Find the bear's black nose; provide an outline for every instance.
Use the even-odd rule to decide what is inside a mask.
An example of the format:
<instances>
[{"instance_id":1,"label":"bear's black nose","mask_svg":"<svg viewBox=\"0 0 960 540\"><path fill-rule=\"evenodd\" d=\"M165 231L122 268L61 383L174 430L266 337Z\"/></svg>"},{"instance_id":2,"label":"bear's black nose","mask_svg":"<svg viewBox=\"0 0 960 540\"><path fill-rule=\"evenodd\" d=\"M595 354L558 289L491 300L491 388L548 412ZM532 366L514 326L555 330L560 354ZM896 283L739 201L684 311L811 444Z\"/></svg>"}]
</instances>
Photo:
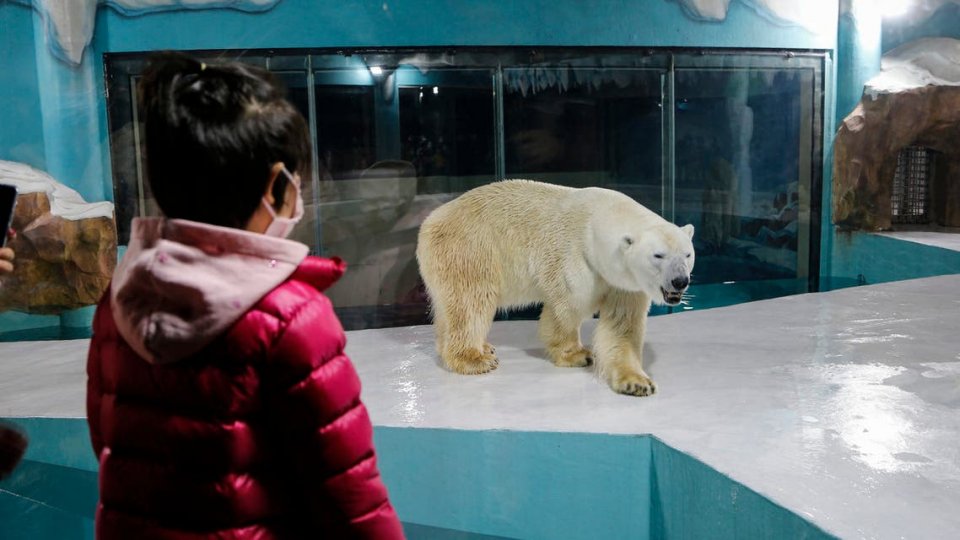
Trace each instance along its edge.
<instances>
[{"instance_id":1,"label":"bear's black nose","mask_svg":"<svg viewBox=\"0 0 960 540\"><path fill-rule=\"evenodd\" d=\"M689 285L689 278L682 276L684 277L679 277L672 279L671 283L675 290L682 290Z\"/></svg>"}]
</instances>

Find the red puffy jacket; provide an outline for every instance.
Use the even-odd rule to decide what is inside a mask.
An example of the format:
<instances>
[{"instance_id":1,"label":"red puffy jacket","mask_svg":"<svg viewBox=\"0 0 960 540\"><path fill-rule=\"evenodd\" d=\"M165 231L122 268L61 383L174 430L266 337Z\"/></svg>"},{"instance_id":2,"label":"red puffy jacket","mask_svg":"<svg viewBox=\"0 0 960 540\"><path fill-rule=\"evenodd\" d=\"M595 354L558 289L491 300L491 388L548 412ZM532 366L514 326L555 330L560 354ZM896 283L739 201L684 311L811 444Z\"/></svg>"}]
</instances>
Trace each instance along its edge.
<instances>
[{"instance_id":1,"label":"red puffy jacket","mask_svg":"<svg viewBox=\"0 0 960 540\"><path fill-rule=\"evenodd\" d=\"M377 469L369 415L360 400L360 380L344 352L345 336L328 300L320 293L343 273L340 261L301 256L287 247L250 256L250 245L262 240L227 232L227 239L240 235L241 249L220 237L211 245L209 231L193 223L141 223L109 292L97 308L88 362L88 418L93 445L100 462L100 496L96 525L98 538L141 539L403 538L403 533ZM272 288L248 307L242 299L250 287L251 259L265 272L276 270ZM231 264L239 273L227 286L204 284L204 280L230 279ZM223 265L238 249L245 254L241 261ZM157 267L172 268L166 276Z\"/></svg>"}]
</instances>

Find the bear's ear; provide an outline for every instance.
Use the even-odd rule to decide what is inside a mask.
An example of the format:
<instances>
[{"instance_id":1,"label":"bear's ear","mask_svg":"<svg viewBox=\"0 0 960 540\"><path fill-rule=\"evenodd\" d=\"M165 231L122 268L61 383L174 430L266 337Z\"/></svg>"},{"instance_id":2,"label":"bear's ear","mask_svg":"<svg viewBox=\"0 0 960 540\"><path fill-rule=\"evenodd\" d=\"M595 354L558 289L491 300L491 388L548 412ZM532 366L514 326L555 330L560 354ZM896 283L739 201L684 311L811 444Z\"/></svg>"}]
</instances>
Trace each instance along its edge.
<instances>
[{"instance_id":1,"label":"bear's ear","mask_svg":"<svg viewBox=\"0 0 960 540\"><path fill-rule=\"evenodd\" d=\"M624 235L622 238L621 243L621 248L625 250L627 249L634 244L634 240L632 236L628 235Z\"/></svg>"},{"instance_id":2,"label":"bear's ear","mask_svg":"<svg viewBox=\"0 0 960 540\"><path fill-rule=\"evenodd\" d=\"M688 224L682 227L681 226L681 230L687 234L691 240L694 234L694 227L692 224Z\"/></svg>"}]
</instances>

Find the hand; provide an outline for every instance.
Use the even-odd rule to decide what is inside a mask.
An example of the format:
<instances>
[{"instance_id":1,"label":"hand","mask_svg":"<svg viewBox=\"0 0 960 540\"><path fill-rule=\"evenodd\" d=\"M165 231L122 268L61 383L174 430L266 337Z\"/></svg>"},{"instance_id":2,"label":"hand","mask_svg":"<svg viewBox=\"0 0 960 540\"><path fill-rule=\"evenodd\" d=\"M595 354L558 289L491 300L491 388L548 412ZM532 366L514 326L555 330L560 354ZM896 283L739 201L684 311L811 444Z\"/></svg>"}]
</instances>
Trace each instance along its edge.
<instances>
[{"instance_id":1,"label":"hand","mask_svg":"<svg viewBox=\"0 0 960 540\"><path fill-rule=\"evenodd\" d=\"M0 275L5 274L12 273L14 268L12 261L15 259L15 252L10 248L0 248Z\"/></svg>"},{"instance_id":2,"label":"hand","mask_svg":"<svg viewBox=\"0 0 960 540\"><path fill-rule=\"evenodd\" d=\"M0 275L11 273L14 269L12 261L14 260L15 254L12 248L6 247L0 249ZM15 232L11 229L8 233L8 237L12 240L15 236Z\"/></svg>"}]
</instances>

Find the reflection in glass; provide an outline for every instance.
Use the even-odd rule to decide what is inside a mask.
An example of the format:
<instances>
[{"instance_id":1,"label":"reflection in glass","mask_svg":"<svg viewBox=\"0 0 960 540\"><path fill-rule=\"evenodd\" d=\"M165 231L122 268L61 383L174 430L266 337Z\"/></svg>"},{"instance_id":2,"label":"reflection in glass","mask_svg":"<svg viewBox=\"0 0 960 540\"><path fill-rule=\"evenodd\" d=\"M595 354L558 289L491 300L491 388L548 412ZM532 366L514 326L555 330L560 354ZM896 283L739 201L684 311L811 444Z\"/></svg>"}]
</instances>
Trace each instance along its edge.
<instances>
[{"instance_id":1,"label":"reflection in glass","mask_svg":"<svg viewBox=\"0 0 960 540\"><path fill-rule=\"evenodd\" d=\"M316 136L320 155L320 163L332 179L343 179L352 177L375 161L374 130L374 92L372 86L324 85L314 86L316 114L318 123Z\"/></svg>"},{"instance_id":2,"label":"reflection in glass","mask_svg":"<svg viewBox=\"0 0 960 540\"><path fill-rule=\"evenodd\" d=\"M818 213L822 58L813 54L788 56L743 52L694 55L617 50L563 49L532 51L514 48L492 50L296 54L245 55L242 60L270 68L286 83L290 99L310 121L315 147L315 173L303 183L307 215L292 236L310 246L312 253L343 258L350 267L345 277L328 292L347 330L429 323L428 305L414 256L419 224L433 210L468 189L503 178L526 178L575 187L599 186L621 191L679 224L694 223L698 256L689 310L806 291L815 286L818 237L811 216ZM145 59L137 54L107 58L113 171L122 244L130 217L155 214L148 189L140 178L139 126L135 111L135 81ZM527 318L537 315L535 310L509 316Z\"/></svg>"},{"instance_id":3,"label":"reflection in glass","mask_svg":"<svg viewBox=\"0 0 960 540\"><path fill-rule=\"evenodd\" d=\"M810 219L812 121L808 112L812 110L812 75L809 71L776 69L683 69L676 72L676 221L693 223L697 228L695 243L697 254L696 282L701 284L769 280L771 286L805 291L808 274Z\"/></svg>"},{"instance_id":4,"label":"reflection in glass","mask_svg":"<svg viewBox=\"0 0 960 540\"><path fill-rule=\"evenodd\" d=\"M652 210L661 213L662 165L661 71L650 70L597 68L571 68L563 65L504 69L504 125L506 145L506 171L508 177L527 178L576 187L598 186L619 190L632 196Z\"/></svg>"},{"instance_id":5,"label":"reflection in glass","mask_svg":"<svg viewBox=\"0 0 960 540\"><path fill-rule=\"evenodd\" d=\"M301 177L301 194L304 200L305 206L304 216L292 232L289 238L303 243L311 247L311 253L316 254L317 237L316 230L316 217L314 212L310 211L309 202L315 200L314 185L310 176ZM305 118L309 118L310 110L310 105L308 83L306 73L302 71L279 71L274 74L280 78L286 88L287 98Z\"/></svg>"},{"instance_id":6,"label":"reflection in glass","mask_svg":"<svg viewBox=\"0 0 960 540\"><path fill-rule=\"evenodd\" d=\"M478 86L412 86L400 88L400 132L403 159L413 164L418 177L424 179L420 191L430 193L462 192L490 181L494 173L494 114L493 92L489 77Z\"/></svg>"}]
</instances>

